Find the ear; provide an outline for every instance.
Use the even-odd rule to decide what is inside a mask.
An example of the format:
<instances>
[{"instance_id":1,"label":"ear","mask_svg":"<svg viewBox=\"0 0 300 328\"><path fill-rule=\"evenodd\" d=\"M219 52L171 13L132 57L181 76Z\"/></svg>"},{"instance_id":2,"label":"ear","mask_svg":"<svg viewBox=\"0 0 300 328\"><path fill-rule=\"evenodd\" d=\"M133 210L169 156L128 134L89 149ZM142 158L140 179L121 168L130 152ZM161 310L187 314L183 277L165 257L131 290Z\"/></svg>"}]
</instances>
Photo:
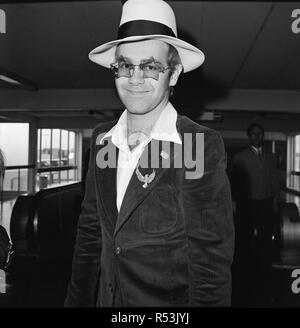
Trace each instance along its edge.
<instances>
[{"instance_id":1,"label":"ear","mask_svg":"<svg viewBox=\"0 0 300 328\"><path fill-rule=\"evenodd\" d=\"M179 64L175 66L175 69L172 74L170 78L169 85L170 86L175 86L177 83L179 77L183 69L182 65L180 64Z\"/></svg>"}]
</instances>

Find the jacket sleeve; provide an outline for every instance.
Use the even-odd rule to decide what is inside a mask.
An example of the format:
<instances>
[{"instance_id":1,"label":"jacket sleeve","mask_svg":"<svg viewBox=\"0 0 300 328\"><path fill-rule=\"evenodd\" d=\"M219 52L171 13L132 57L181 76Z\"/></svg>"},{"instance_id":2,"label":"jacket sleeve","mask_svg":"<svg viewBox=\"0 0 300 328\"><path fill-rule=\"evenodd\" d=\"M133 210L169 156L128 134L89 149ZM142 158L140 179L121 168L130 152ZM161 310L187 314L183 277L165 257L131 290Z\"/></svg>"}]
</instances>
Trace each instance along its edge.
<instances>
[{"instance_id":1,"label":"jacket sleeve","mask_svg":"<svg viewBox=\"0 0 300 328\"><path fill-rule=\"evenodd\" d=\"M88 171L86 177L85 194L78 223L76 240L74 250L72 269L72 274L65 301L65 307L91 307L95 306L97 285L100 272L101 236L100 221L97 212L95 180L95 138L92 138Z\"/></svg>"},{"instance_id":2,"label":"jacket sleeve","mask_svg":"<svg viewBox=\"0 0 300 328\"><path fill-rule=\"evenodd\" d=\"M203 175L193 179L187 179L183 176L183 195L186 226L189 243L189 300L190 306L230 306L231 302L231 266L233 257L234 245L234 231L230 185L226 173L225 152L223 142L221 136L216 132L212 130L207 130L204 136L204 170Z\"/></svg>"}]
</instances>

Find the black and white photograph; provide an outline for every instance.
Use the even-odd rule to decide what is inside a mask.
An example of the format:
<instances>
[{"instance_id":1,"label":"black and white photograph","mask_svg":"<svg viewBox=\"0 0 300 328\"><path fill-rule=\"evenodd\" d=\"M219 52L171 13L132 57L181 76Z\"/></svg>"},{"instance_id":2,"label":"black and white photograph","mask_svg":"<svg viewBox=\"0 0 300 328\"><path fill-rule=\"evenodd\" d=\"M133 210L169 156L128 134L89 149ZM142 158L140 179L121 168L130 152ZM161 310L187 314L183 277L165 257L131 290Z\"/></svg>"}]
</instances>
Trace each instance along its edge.
<instances>
[{"instance_id":1,"label":"black and white photograph","mask_svg":"<svg viewBox=\"0 0 300 328\"><path fill-rule=\"evenodd\" d=\"M105 308L107 323L120 326L189 326L195 322L198 309L212 308L233 309L300 308L300 1L96 0L0 1L0 309L33 308Z\"/></svg>"}]
</instances>

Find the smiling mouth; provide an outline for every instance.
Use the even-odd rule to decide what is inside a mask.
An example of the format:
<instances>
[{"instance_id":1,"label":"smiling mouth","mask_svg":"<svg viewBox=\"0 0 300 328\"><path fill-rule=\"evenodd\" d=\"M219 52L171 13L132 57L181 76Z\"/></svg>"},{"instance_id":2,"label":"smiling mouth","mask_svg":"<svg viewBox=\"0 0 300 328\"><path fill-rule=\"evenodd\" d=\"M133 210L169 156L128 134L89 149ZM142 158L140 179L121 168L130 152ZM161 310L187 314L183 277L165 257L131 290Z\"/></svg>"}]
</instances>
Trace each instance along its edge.
<instances>
[{"instance_id":1,"label":"smiling mouth","mask_svg":"<svg viewBox=\"0 0 300 328\"><path fill-rule=\"evenodd\" d=\"M127 90L127 92L131 93L129 94L139 95L143 95L149 92L150 91L139 91L131 90Z\"/></svg>"}]
</instances>

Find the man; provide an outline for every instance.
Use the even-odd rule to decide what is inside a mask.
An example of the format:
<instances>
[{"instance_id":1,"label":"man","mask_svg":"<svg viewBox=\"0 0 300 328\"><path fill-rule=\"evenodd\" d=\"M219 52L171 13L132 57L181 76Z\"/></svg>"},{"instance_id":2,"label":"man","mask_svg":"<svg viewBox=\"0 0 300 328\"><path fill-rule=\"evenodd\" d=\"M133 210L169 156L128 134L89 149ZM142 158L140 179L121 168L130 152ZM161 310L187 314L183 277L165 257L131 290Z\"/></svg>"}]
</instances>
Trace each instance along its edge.
<instances>
[{"instance_id":1,"label":"man","mask_svg":"<svg viewBox=\"0 0 300 328\"><path fill-rule=\"evenodd\" d=\"M236 226L236 259L237 269L242 271L237 276L242 278L241 283L243 286L237 289L243 290L243 294L247 299L240 298L244 305L268 305L270 300L270 288L269 286L272 255L272 237L275 227L275 209L280 190L276 170L276 164L274 155L267 151L263 145L264 137L264 129L259 123L255 122L248 127L247 132L249 140L249 147L234 157L232 185L233 191L233 197L236 203L236 211L237 215ZM248 285L249 293L245 292ZM245 285L245 281L250 282Z\"/></svg>"},{"instance_id":2,"label":"man","mask_svg":"<svg viewBox=\"0 0 300 328\"><path fill-rule=\"evenodd\" d=\"M117 91L126 108L118 121L97 125L92 137L90 162L86 180L86 192L79 221L73 264L73 270L65 305L78 307L107 306L230 306L231 278L230 272L233 250L233 229L230 190L225 170L225 155L222 139L217 132L203 127L178 114L169 101L169 96L181 73L193 70L203 64L204 56L199 49L177 38L175 15L170 6L162 0L128 0L123 7L118 39L94 49L90 54L90 59L114 72ZM196 153L195 171L188 170L193 162ZM179 166L182 153L186 165Z\"/></svg>"}]
</instances>

